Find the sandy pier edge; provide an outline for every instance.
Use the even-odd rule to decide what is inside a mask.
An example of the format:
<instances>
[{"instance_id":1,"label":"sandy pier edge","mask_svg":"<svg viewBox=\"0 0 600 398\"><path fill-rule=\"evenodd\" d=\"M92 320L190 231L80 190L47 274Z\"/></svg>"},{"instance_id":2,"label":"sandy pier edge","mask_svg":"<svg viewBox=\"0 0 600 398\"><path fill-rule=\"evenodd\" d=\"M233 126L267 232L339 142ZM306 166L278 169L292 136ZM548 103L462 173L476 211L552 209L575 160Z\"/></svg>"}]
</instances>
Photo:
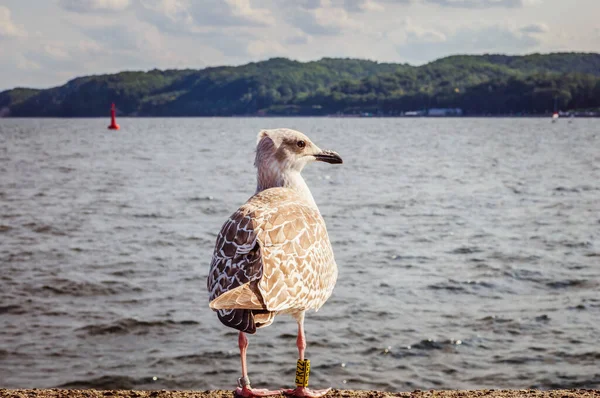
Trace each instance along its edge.
<instances>
[{"instance_id":1,"label":"sandy pier edge","mask_svg":"<svg viewBox=\"0 0 600 398\"><path fill-rule=\"evenodd\" d=\"M420 398L430 397L453 398L469 398L474 397L497 398L527 397L538 398L589 397L600 398L600 390L583 389L569 390L552 390L548 391L532 390L501 390L486 389L469 391L451 390L432 390L394 393L377 391L359 390L333 390L325 397L330 398L380 398L393 397ZM179 391L161 390L106 390L84 389L8 389L0 388L0 398L234 398L233 391L221 390L195 391L183 390Z\"/></svg>"}]
</instances>

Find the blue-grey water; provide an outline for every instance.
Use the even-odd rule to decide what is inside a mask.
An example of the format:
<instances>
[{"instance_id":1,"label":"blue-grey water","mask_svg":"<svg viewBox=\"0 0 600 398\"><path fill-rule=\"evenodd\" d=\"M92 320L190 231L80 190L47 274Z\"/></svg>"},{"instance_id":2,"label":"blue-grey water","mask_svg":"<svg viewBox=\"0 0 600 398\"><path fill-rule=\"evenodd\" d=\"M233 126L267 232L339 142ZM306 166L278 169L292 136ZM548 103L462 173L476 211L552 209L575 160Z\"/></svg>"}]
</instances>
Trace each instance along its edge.
<instances>
[{"instance_id":1,"label":"blue-grey water","mask_svg":"<svg viewBox=\"0 0 600 398\"><path fill-rule=\"evenodd\" d=\"M552 125L549 119L363 119L306 118L120 119L121 131L108 131L106 119L0 119L0 387L72 387L170 389L233 388L240 373L236 332L223 326L207 305L206 277L215 238L223 222L255 189L252 151L260 128L289 127L303 131L321 147L338 151L346 162L342 165L312 164L304 174L327 223L340 271L335 293L318 313L308 313L306 323L312 387L394 390L442 388L600 387L600 123L594 119L563 120ZM250 338L249 371L256 387L289 387L293 385L296 358L295 321L283 316Z\"/></svg>"}]
</instances>

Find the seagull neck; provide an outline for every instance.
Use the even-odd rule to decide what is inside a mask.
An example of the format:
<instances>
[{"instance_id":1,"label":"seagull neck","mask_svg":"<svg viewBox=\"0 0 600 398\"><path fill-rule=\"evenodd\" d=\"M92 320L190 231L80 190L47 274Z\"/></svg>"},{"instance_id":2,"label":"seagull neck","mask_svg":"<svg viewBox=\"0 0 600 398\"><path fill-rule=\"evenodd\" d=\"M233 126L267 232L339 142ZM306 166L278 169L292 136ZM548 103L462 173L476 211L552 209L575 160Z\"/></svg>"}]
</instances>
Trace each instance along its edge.
<instances>
[{"instance_id":1,"label":"seagull neck","mask_svg":"<svg viewBox=\"0 0 600 398\"><path fill-rule=\"evenodd\" d=\"M283 173L279 173L275 176L271 176L271 178L267 178L263 173L258 173L256 194L257 193L270 188L280 187L294 189L311 205L315 208L317 207L313 197L305 181L298 170L288 170Z\"/></svg>"}]
</instances>

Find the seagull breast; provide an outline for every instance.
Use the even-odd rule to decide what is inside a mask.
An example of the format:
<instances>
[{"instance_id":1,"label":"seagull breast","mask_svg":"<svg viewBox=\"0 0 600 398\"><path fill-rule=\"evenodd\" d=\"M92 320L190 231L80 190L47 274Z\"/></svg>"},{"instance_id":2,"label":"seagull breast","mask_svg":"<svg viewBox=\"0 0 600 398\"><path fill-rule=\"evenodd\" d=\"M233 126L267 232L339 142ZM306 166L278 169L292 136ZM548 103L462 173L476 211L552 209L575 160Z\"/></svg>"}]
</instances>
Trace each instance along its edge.
<instances>
[{"instance_id":1,"label":"seagull breast","mask_svg":"<svg viewBox=\"0 0 600 398\"><path fill-rule=\"evenodd\" d=\"M264 190L254 195L225 222L217 238L208 276L208 288L210 295L210 307L218 312L219 319L226 325L248 333L254 333L256 329L271 324L278 313L288 313L292 314L311 309L318 310L330 296L337 278L337 268L324 221L318 209L294 189L279 187Z\"/></svg>"}]
</instances>

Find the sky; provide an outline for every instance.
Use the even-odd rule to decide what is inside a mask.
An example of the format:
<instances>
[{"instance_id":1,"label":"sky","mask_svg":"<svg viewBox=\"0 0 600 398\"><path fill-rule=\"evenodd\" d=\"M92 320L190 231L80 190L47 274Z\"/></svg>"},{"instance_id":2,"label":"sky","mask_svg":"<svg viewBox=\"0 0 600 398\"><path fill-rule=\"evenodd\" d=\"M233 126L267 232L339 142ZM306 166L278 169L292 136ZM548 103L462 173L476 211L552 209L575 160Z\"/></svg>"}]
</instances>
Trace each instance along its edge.
<instances>
[{"instance_id":1,"label":"sky","mask_svg":"<svg viewBox=\"0 0 600 398\"><path fill-rule=\"evenodd\" d=\"M330 57L349 57L419 65L447 55L494 53L522 54L537 52L571 51L600 52L600 0L0 0L0 90L16 87L44 88L60 85L77 76L133 70L200 68L219 65L235 65L277 57L284 57L304 61Z\"/></svg>"}]
</instances>

